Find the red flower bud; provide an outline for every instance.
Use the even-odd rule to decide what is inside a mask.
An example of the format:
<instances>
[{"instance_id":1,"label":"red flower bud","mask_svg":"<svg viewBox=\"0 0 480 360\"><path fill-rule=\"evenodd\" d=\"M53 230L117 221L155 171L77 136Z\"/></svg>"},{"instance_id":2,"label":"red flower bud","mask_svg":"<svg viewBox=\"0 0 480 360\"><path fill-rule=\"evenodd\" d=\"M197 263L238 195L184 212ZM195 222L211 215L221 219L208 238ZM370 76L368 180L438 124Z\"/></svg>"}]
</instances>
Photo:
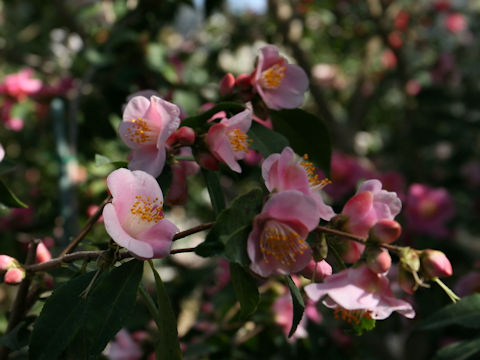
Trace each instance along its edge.
<instances>
[{"instance_id":1,"label":"red flower bud","mask_svg":"<svg viewBox=\"0 0 480 360\"><path fill-rule=\"evenodd\" d=\"M212 154L205 152L196 156L196 159L199 165L204 168L208 170L214 171L218 170L219 166L219 162Z\"/></svg>"},{"instance_id":2,"label":"red flower bud","mask_svg":"<svg viewBox=\"0 0 480 360\"><path fill-rule=\"evenodd\" d=\"M239 74L241 75L237 76L235 83L236 86L240 88L246 88L251 87L251 75L245 74Z\"/></svg>"},{"instance_id":3,"label":"red flower bud","mask_svg":"<svg viewBox=\"0 0 480 360\"><path fill-rule=\"evenodd\" d=\"M398 280L399 284L403 290L407 293L411 295L413 294L417 287L415 280L413 276L410 272L406 270L402 267L399 268L398 276Z\"/></svg>"},{"instance_id":4,"label":"red flower bud","mask_svg":"<svg viewBox=\"0 0 480 360\"><path fill-rule=\"evenodd\" d=\"M374 273L382 274L386 272L390 269L391 265L391 257L389 253L386 249L378 248L368 248L366 251L366 259L367 265Z\"/></svg>"},{"instance_id":5,"label":"red flower bud","mask_svg":"<svg viewBox=\"0 0 480 360\"><path fill-rule=\"evenodd\" d=\"M223 97L230 95L232 93L235 86L236 80L233 74L229 73L227 73L222 79L219 85L219 94Z\"/></svg>"},{"instance_id":6,"label":"red flower bud","mask_svg":"<svg viewBox=\"0 0 480 360\"><path fill-rule=\"evenodd\" d=\"M451 276L453 272L452 267L450 262L443 252L436 250L428 249L421 252L421 260L422 270L428 278Z\"/></svg>"},{"instance_id":7,"label":"red flower bud","mask_svg":"<svg viewBox=\"0 0 480 360\"><path fill-rule=\"evenodd\" d=\"M11 268L6 272L4 277L4 281L6 284L15 285L19 284L25 277L25 270L22 268Z\"/></svg>"},{"instance_id":8,"label":"red flower bud","mask_svg":"<svg viewBox=\"0 0 480 360\"><path fill-rule=\"evenodd\" d=\"M320 281L332 274L332 267L324 260L319 262L315 262L313 259L304 269L298 273L308 279L312 279L315 274L315 281Z\"/></svg>"},{"instance_id":9,"label":"red flower bud","mask_svg":"<svg viewBox=\"0 0 480 360\"><path fill-rule=\"evenodd\" d=\"M400 224L397 221L388 219L382 219L375 224L370 231L370 236L372 239L381 243L389 244L394 242L398 239L401 234L402 229Z\"/></svg>"},{"instance_id":10,"label":"red flower bud","mask_svg":"<svg viewBox=\"0 0 480 360\"><path fill-rule=\"evenodd\" d=\"M188 146L193 144L195 141L195 132L192 128L185 126L183 126L176 131L177 141L182 145Z\"/></svg>"}]
</instances>

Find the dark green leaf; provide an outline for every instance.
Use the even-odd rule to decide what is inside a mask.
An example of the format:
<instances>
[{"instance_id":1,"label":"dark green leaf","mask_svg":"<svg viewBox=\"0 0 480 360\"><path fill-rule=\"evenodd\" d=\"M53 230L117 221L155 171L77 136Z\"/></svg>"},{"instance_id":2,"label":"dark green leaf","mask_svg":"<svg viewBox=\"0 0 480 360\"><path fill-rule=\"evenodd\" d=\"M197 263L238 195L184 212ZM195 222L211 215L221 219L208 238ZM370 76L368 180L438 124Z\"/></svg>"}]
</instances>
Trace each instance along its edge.
<instances>
[{"instance_id":1,"label":"dark green leaf","mask_svg":"<svg viewBox=\"0 0 480 360\"><path fill-rule=\"evenodd\" d=\"M473 358L473 356L480 353L480 337L475 338L477 339L457 342L449 345L438 350L433 360L464 360ZM478 356L474 358L478 359Z\"/></svg>"},{"instance_id":2,"label":"dark green leaf","mask_svg":"<svg viewBox=\"0 0 480 360\"><path fill-rule=\"evenodd\" d=\"M29 351L31 360L37 360L44 359L46 360L57 359L68 345L74 338L82 326L84 314L86 307L86 300L79 295L87 288L95 273L91 272L73 279L54 291L52 295L48 298L34 326L30 342L30 347Z\"/></svg>"},{"instance_id":3,"label":"dark green leaf","mask_svg":"<svg viewBox=\"0 0 480 360\"><path fill-rule=\"evenodd\" d=\"M260 297L257 286L255 278L242 267L242 266L235 263L230 263L230 274L235 293L241 307L241 314L242 318L246 318L255 312L260 301Z\"/></svg>"},{"instance_id":4,"label":"dark green leaf","mask_svg":"<svg viewBox=\"0 0 480 360\"><path fill-rule=\"evenodd\" d=\"M195 250L198 255L207 257L221 254L228 239L235 231L242 227L251 225L253 217L260 212L263 200L263 191L257 188L252 190L246 194L240 196L233 200L230 208L223 210L217 217L215 224L206 237L205 242L199 245Z\"/></svg>"},{"instance_id":5,"label":"dark green leaf","mask_svg":"<svg viewBox=\"0 0 480 360\"><path fill-rule=\"evenodd\" d=\"M217 113L221 111L232 112L237 112L241 111L245 109L245 105L239 103L231 102L221 102L205 112L196 116L186 118L182 122L182 126L188 126L195 129L201 127L205 126L210 118Z\"/></svg>"},{"instance_id":6,"label":"dark green leaf","mask_svg":"<svg viewBox=\"0 0 480 360\"><path fill-rule=\"evenodd\" d=\"M158 310L160 309L159 313L160 323L157 323L159 334L159 342L156 350L157 358L164 359L170 359L174 360L182 358L177 330L177 321L166 290L162 281L152 262L149 260L149 264L154 274L156 286Z\"/></svg>"},{"instance_id":7,"label":"dark green leaf","mask_svg":"<svg viewBox=\"0 0 480 360\"><path fill-rule=\"evenodd\" d=\"M285 147L289 145L288 140L282 135L274 131L269 129L262 125L254 121L248 133L248 135L253 141L250 146L253 149L261 153L265 158L271 154L276 153L280 153Z\"/></svg>"},{"instance_id":8,"label":"dark green leaf","mask_svg":"<svg viewBox=\"0 0 480 360\"><path fill-rule=\"evenodd\" d=\"M324 172L328 174L330 170L331 144L329 133L327 128L321 119L314 115L300 109L290 109L278 111L269 111L274 124L274 129L285 136L296 153L300 155L308 154L310 159L318 165Z\"/></svg>"},{"instance_id":9,"label":"dark green leaf","mask_svg":"<svg viewBox=\"0 0 480 360\"><path fill-rule=\"evenodd\" d=\"M248 265L250 262L247 252L247 242L248 236L251 230L251 225L247 225L239 228L228 237L225 244L225 254L228 261L237 263L241 265Z\"/></svg>"},{"instance_id":10,"label":"dark green leaf","mask_svg":"<svg viewBox=\"0 0 480 360\"><path fill-rule=\"evenodd\" d=\"M167 165L165 165L162 171L162 172L157 179L157 180L164 195L165 198L169 190L171 185L173 173L171 167Z\"/></svg>"},{"instance_id":11,"label":"dark green leaf","mask_svg":"<svg viewBox=\"0 0 480 360\"><path fill-rule=\"evenodd\" d=\"M291 294L293 306L293 313L292 326L289 332L288 337L290 338L295 332L299 323L303 316L305 305L302 297L298 289L290 276L287 276L287 284L289 288Z\"/></svg>"},{"instance_id":12,"label":"dark green leaf","mask_svg":"<svg viewBox=\"0 0 480 360\"><path fill-rule=\"evenodd\" d=\"M225 207L225 202L223 192L219 181L219 177L217 172L209 171L202 168L202 172L204 176L207 188L215 214L218 215Z\"/></svg>"},{"instance_id":13,"label":"dark green leaf","mask_svg":"<svg viewBox=\"0 0 480 360\"><path fill-rule=\"evenodd\" d=\"M0 203L1 203L8 207L19 208L27 208L28 206L19 199L18 198L7 186L4 182L0 180Z\"/></svg>"},{"instance_id":14,"label":"dark green leaf","mask_svg":"<svg viewBox=\"0 0 480 360\"><path fill-rule=\"evenodd\" d=\"M460 325L473 328L480 328L480 294L474 294L461 300L457 303L448 305L428 318L420 325L419 330L424 330L444 327L451 325Z\"/></svg>"},{"instance_id":15,"label":"dark green leaf","mask_svg":"<svg viewBox=\"0 0 480 360\"><path fill-rule=\"evenodd\" d=\"M7 347L12 350L18 350L27 345L28 343L29 332L27 329L27 323L24 321L22 321L11 331L6 335L0 337L0 345Z\"/></svg>"},{"instance_id":16,"label":"dark green leaf","mask_svg":"<svg viewBox=\"0 0 480 360\"><path fill-rule=\"evenodd\" d=\"M143 272L143 261L131 260L102 275L98 280L92 291L88 294L87 301L87 307L85 315L83 328L84 334L89 346L89 354L93 356L97 355L104 349L107 344L122 327L131 311L134 307L138 288Z\"/></svg>"}]
</instances>

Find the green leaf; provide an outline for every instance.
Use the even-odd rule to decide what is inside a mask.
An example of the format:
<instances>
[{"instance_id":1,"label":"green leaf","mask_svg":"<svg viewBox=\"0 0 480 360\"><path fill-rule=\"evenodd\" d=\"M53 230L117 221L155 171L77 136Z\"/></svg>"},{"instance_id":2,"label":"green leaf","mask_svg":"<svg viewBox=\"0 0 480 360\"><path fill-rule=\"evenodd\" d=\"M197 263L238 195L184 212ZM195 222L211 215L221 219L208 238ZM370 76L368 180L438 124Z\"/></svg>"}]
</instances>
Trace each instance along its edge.
<instances>
[{"instance_id":1,"label":"green leaf","mask_svg":"<svg viewBox=\"0 0 480 360\"><path fill-rule=\"evenodd\" d=\"M251 225L253 217L260 212L263 201L263 193L261 189L257 188L236 198L232 202L230 208L223 210L217 217L215 224L210 231L203 243L196 247L195 251L198 255L206 257L222 254L229 237L235 232L242 227Z\"/></svg>"},{"instance_id":2,"label":"green leaf","mask_svg":"<svg viewBox=\"0 0 480 360\"><path fill-rule=\"evenodd\" d=\"M225 207L225 202L223 192L219 180L218 172L209 171L202 168L202 172L204 176L207 188L215 214L218 215Z\"/></svg>"},{"instance_id":3,"label":"green leaf","mask_svg":"<svg viewBox=\"0 0 480 360\"><path fill-rule=\"evenodd\" d=\"M74 338L81 328L86 307L86 300L79 295L87 288L95 273L96 272L90 272L71 280L54 291L52 295L48 298L39 316L34 325L30 343L29 353L32 360L51 359L57 359Z\"/></svg>"},{"instance_id":4,"label":"green leaf","mask_svg":"<svg viewBox=\"0 0 480 360\"><path fill-rule=\"evenodd\" d=\"M245 318L253 314L256 310L260 301L260 296L255 278L242 267L242 266L235 263L230 263L230 274L235 293L241 307L241 317Z\"/></svg>"},{"instance_id":5,"label":"green leaf","mask_svg":"<svg viewBox=\"0 0 480 360\"><path fill-rule=\"evenodd\" d=\"M288 337L290 338L295 332L299 323L301 320L304 312L305 306L303 299L298 289L290 276L287 276L287 284L289 288L291 294L293 306L293 313L292 326L289 332Z\"/></svg>"},{"instance_id":6,"label":"green leaf","mask_svg":"<svg viewBox=\"0 0 480 360\"><path fill-rule=\"evenodd\" d=\"M96 284L87 297L87 307L84 318L83 333L87 342L90 356L98 355L121 328L134 307L136 299L137 291L143 272L143 261L131 260L103 274L98 280Z\"/></svg>"},{"instance_id":7,"label":"green leaf","mask_svg":"<svg viewBox=\"0 0 480 360\"><path fill-rule=\"evenodd\" d=\"M159 312L158 311L160 322L157 322L159 333L159 340L156 352L157 358L164 359L170 359L174 360L182 358L177 330L177 321L167 293L161 278L150 260L149 264L153 272L155 278L157 297L157 301Z\"/></svg>"},{"instance_id":8,"label":"green leaf","mask_svg":"<svg viewBox=\"0 0 480 360\"><path fill-rule=\"evenodd\" d=\"M477 339L456 342L438 350L433 360L464 360L473 358L474 355L480 354L480 337L475 338ZM474 357L478 359L478 356Z\"/></svg>"},{"instance_id":9,"label":"green leaf","mask_svg":"<svg viewBox=\"0 0 480 360\"><path fill-rule=\"evenodd\" d=\"M0 337L0 345L7 347L12 350L18 350L27 345L28 343L28 339L30 334L27 328L28 324L24 321L22 321L11 331L6 335Z\"/></svg>"},{"instance_id":10,"label":"green leaf","mask_svg":"<svg viewBox=\"0 0 480 360\"><path fill-rule=\"evenodd\" d=\"M271 110L270 114L273 121L275 131L279 132L285 136L296 153L300 155L308 154L310 159L318 165L324 172L328 174L330 170L331 144L329 133L327 128L321 119L314 115L300 109L290 109L286 110L276 111Z\"/></svg>"},{"instance_id":11,"label":"green leaf","mask_svg":"<svg viewBox=\"0 0 480 360\"><path fill-rule=\"evenodd\" d=\"M254 121L248 133L249 138L253 141L249 147L261 153L265 158L271 154L276 153L280 153L285 147L289 145L288 140L282 135Z\"/></svg>"},{"instance_id":12,"label":"green leaf","mask_svg":"<svg viewBox=\"0 0 480 360\"><path fill-rule=\"evenodd\" d=\"M237 263L241 265L248 265L250 262L247 252L247 244L248 236L251 230L251 225L246 225L239 228L230 235L227 239L225 245L225 255L228 261Z\"/></svg>"},{"instance_id":13,"label":"green leaf","mask_svg":"<svg viewBox=\"0 0 480 360\"><path fill-rule=\"evenodd\" d=\"M95 154L95 165L98 167L110 164L116 167L117 168L123 167L127 167L128 163L129 162L123 161L113 161L107 157L99 154Z\"/></svg>"},{"instance_id":14,"label":"green leaf","mask_svg":"<svg viewBox=\"0 0 480 360\"><path fill-rule=\"evenodd\" d=\"M232 102L221 102L216 105L210 109L201 114L192 117L188 117L182 121L182 126L188 126L195 129L207 125L207 122L212 116L221 111L232 112L239 112L245 109L245 105L243 104Z\"/></svg>"},{"instance_id":15,"label":"green leaf","mask_svg":"<svg viewBox=\"0 0 480 360\"><path fill-rule=\"evenodd\" d=\"M428 318L419 326L418 330L426 330L444 327L451 325L460 325L472 328L480 328L480 294L474 294L461 300L457 303L448 305Z\"/></svg>"},{"instance_id":16,"label":"green leaf","mask_svg":"<svg viewBox=\"0 0 480 360\"><path fill-rule=\"evenodd\" d=\"M19 199L18 198L7 186L4 182L0 180L0 203L1 203L8 207L19 208L28 208L28 206Z\"/></svg>"},{"instance_id":17,"label":"green leaf","mask_svg":"<svg viewBox=\"0 0 480 360\"><path fill-rule=\"evenodd\" d=\"M19 165L14 162L9 160L5 160L5 159L0 162L0 175L10 172L14 171L17 166Z\"/></svg>"},{"instance_id":18,"label":"green leaf","mask_svg":"<svg viewBox=\"0 0 480 360\"><path fill-rule=\"evenodd\" d=\"M165 165L163 169L161 174L158 176L157 180L164 196L164 199L168 193L169 190L172 182L173 172L171 166Z\"/></svg>"}]
</instances>

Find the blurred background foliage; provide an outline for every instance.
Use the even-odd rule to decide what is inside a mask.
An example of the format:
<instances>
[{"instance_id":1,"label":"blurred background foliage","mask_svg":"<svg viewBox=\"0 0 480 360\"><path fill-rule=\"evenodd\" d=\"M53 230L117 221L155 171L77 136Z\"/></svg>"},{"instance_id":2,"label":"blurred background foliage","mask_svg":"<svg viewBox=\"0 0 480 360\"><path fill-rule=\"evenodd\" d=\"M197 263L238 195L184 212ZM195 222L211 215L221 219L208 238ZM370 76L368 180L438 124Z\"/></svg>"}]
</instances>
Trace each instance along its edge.
<instances>
[{"instance_id":1,"label":"blurred background foliage","mask_svg":"<svg viewBox=\"0 0 480 360\"><path fill-rule=\"evenodd\" d=\"M42 92L20 99L1 98L2 125L0 129L0 141L6 152L0 176L30 208L21 210L2 208L0 222L0 252L23 259L24 245L31 236L53 238L58 246L66 243L106 195L105 177L115 167L107 161L126 161L127 149L117 138L116 127L129 94L151 88L166 99L180 105L188 116L197 114L202 104L219 101L218 82L227 71L237 75L253 71L257 49L265 43L277 44L290 60L302 66L311 78L310 90L304 108L320 116L329 127L334 150L348 155L370 175L394 170L404 180L403 190L414 182L447 189L454 201L456 213L448 222L449 235L443 238L407 231L404 241L418 248L434 247L444 251L452 261L455 276L446 282L453 287L460 277L480 265L480 221L480 90L479 71L480 0L450 0L323 0L226 0L76 0L72 1L0 0L0 79L26 68L34 69L34 77L42 81ZM239 319L231 286L220 283L228 270L223 265L185 256L158 262L177 312L186 359L302 359L330 358L375 359L429 359L444 344L476 335L456 327L428 332L415 331L418 322L397 317L377 323L376 329L359 338L334 329L344 326L324 310L322 323L308 325L309 338L288 342L277 323L271 309L274 299L285 290L279 282L265 283L260 309L245 323ZM188 206L170 208L170 215L182 229L213 217L201 177L189 179L190 191ZM413 301L421 319L449 302L438 288L419 290ZM249 167L245 184L228 172L221 179L227 195L233 199L259 170ZM142 329L152 332L147 313L141 304L127 327L131 332ZM102 225L97 225L83 247L106 247L108 241ZM7 310L12 300L12 288L1 288L0 300L3 312ZM332 162L332 181L342 181ZM142 341L146 355L153 344ZM6 316L0 316L0 329L5 328ZM353 187L339 197L337 201L353 193Z\"/></svg>"}]
</instances>

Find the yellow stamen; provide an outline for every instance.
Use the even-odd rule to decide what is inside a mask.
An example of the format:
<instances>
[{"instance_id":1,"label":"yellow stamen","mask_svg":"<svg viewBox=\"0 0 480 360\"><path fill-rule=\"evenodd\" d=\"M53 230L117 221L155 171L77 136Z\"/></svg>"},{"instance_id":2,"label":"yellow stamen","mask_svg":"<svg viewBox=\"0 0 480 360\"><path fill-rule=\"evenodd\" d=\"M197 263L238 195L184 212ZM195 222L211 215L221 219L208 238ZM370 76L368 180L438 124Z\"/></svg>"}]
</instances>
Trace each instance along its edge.
<instances>
[{"instance_id":1,"label":"yellow stamen","mask_svg":"<svg viewBox=\"0 0 480 360\"><path fill-rule=\"evenodd\" d=\"M280 86L282 81L285 76L286 66L284 65L276 64L261 73L261 83L262 87L269 89L276 89Z\"/></svg>"},{"instance_id":2,"label":"yellow stamen","mask_svg":"<svg viewBox=\"0 0 480 360\"><path fill-rule=\"evenodd\" d=\"M338 306L337 307L334 311L334 316L336 319L340 319L349 323L349 324L353 322L355 325L359 325L362 319L368 319L368 320L372 319L371 313L373 313L369 310L358 309L354 310L348 310L342 307Z\"/></svg>"},{"instance_id":3,"label":"yellow stamen","mask_svg":"<svg viewBox=\"0 0 480 360\"><path fill-rule=\"evenodd\" d=\"M272 221L268 224L267 224L260 241L260 248L266 263L269 263L267 256L270 255L272 256L283 265L289 265L296 262L297 255L302 255L309 246L307 244L304 238L303 238L289 226Z\"/></svg>"},{"instance_id":4,"label":"yellow stamen","mask_svg":"<svg viewBox=\"0 0 480 360\"><path fill-rule=\"evenodd\" d=\"M228 133L228 137L233 150L236 152L242 151L244 152L248 152L249 150L249 145L252 141L253 140L249 139L247 134L238 128Z\"/></svg>"},{"instance_id":5,"label":"yellow stamen","mask_svg":"<svg viewBox=\"0 0 480 360\"><path fill-rule=\"evenodd\" d=\"M144 143L151 140L151 136L147 133L153 131L149 127L146 121L139 117L131 120L132 126L127 129L127 134L124 136L131 141L140 144Z\"/></svg>"},{"instance_id":6,"label":"yellow stamen","mask_svg":"<svg viewBox=\"0 0 480 360\"><path fill-rule=\"evenodd\" d=\"M142 220L148 222L153 222L157 223L163 219L163 202L158 202L159 198L157 197L152 201L148 195L145 199L142 195L137 195L136 200L131 207L130 212L134 215L138 216Z\"/></svg>"},{"instance_id":7,"label":"yellow stamen","mask_svg":"<svg viewBox=\"0 0 480 360\"><path fill-rule=\"evenodd\" d=\"M304 154L303 159L300 164L303 166L307 174L310 186L311 187L316 187L320 189L326 186L327 185L333 183L327 178L320 179L320 178L317 172L317 169L313 163L309 161L309 158L307 154Z\"/></svg>"}]
</instances>

